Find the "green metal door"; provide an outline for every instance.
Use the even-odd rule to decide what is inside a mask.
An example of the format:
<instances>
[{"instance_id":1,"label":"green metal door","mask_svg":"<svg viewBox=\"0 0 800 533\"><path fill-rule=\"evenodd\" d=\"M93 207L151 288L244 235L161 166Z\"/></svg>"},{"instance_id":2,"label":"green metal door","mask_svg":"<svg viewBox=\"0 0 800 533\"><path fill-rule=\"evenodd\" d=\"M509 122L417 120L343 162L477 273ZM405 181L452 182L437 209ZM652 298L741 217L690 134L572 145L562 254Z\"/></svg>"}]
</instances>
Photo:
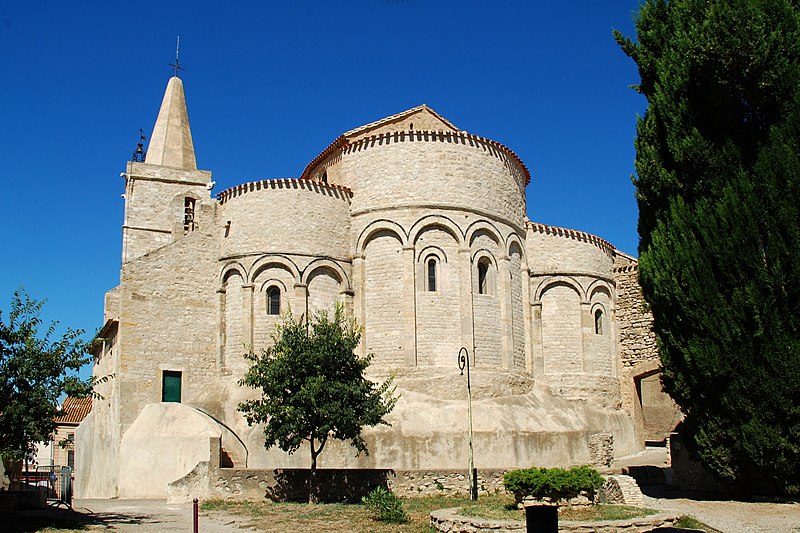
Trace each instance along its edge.
<instances>
[{"instance_id":1,"label":"green metal door","mask_svg":"<svg viewBox=\"0 0 800 533\"><path fill-rule=\"evenodd\" d=\"M181 371L163 371L162 384L162 402L181 402Z\"/></svg>"}]
</instances>

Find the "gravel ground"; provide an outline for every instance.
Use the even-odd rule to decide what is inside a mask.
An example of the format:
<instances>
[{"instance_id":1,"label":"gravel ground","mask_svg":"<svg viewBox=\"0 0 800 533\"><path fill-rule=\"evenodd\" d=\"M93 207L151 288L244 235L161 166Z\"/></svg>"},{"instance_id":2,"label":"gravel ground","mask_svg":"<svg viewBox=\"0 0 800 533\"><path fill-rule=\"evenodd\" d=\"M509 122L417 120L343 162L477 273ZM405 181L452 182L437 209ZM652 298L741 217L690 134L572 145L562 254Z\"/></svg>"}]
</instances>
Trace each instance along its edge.
<instances>
[{"instance_id":1,"label":"gravel ground","mask_svg":"<svg viewBox=\"0 0 800 533\"><path fill-rule=\"evenodd\" d=\"M645 503L647 507L691 515L700 521L724 533L800 533L800 503L778 503L705 500L690 495L663 491L659 494L645 488L647 492L654 493L659 497L645 496ZM74 510L83 517L81 521L92 531L138 532L149 533L192 532L192 504L169 504L162 500L112 500L74 500ZM201 511L199 519L199 533L232 533L250 529L245 526L249 518L236 516L217 511L208 516ZM0 515L0 531L32 531L24 525L34 514L39 515L44 512L25 512L13 517ZM46 512L62 517L68 516L66 509L50 509Z\"/></svg>"},{"instance_id":2,"label":"gravel ground","mask_svg":"<svg viewBox=\"0 0 800 533\"><path fill-rule=\"evenodd\" d=\"M690 515L709 526L725 533L800 533L800 503L742 502L740 501L720 500L718 496L700 493L674 491L663 487L643 487L645 506L657 509L677 512ZM625 466L650 465L660 467L669 467L669 459L665 447L648 447L645 451L621 459L614 464L614 470L618 472Z\"/></svg>"},{"instance_id":3,"label":"gravel ground","mask_svg":"<svg viewBox=\"0 0 800 533\"><path fill-rule=\"evenodd\" d=\"M187 532L192 531L193 524L192 503L170 504L163 500L74 500L73 505L75 511L89 515L95 520L95 524L90 528L100 531L108 529L124 532ZM244 519L228 515L216 513L212 516L206 516L200 511L198 530L203 533L230 533L243 531L241 525Z\"/></svg>"},{"instance_id":4,"label":"gravel ground","mask_svg":"<svg viewBox=\"0 0 800 533\"><path fill-rule=\"evenodd\" d=\"M674 497L657 497L645 496L643 505L656 509L672 511L690 515L709 526L724 533L758 533L762 532L779 533L800 533L800 503L777 503L704 500L681 496L677 493Z\"/></svg>"},{"instance_id":5,"label":"gravel ground","mask_svg":"<svg viewBox=\"0 0 800 533\"><path fill-rule=\"evenodd\" d=\"M800 533L800 503L775 503L703 500L668 493L661 497L645 496L645 506L691 515L707 525L725 533ZM76 500L75 505L76 511L93 513L101 520L99 530L107 528L119 531L165 532L178 531L192 531L192 504L168 504L162 500ZM213 517L203 516L201 511L199 530L204 533L230 533L242 530L246 519L234 516L215 513Z\"/></svg>"}]
</instances>

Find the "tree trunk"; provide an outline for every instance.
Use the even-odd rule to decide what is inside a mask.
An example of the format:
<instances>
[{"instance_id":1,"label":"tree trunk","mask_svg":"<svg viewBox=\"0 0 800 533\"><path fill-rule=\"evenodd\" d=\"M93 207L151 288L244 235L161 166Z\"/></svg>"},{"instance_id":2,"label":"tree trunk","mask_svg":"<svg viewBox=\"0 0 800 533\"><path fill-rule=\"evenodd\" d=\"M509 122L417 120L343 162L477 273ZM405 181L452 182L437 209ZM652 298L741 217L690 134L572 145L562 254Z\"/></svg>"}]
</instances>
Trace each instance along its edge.
<instances>
[{"instance_id":1,"label":"tree trunk","mask_svg":"<svg viewBox=\"0 0 800 533\"><path fill-rule=\"evenodd\" d=\"M316 475L317 463L317 457L321 450L315 450L314 445L314 440L310 439L311 459L311 467L309 479L309 491L308 502L314 504L319 503L320 499L319 488Z\"/></svg>"},{"instance_id":2,"label":"tree trunk","mask_svg":"<svg viewBox=\"0 0 800 533\"><path fill-rule=\"evenodd\" d=\"M20 460L10 460L6 459L4 462L6 470L6 475L8 475L9 481L9 490L22 490L22 484L21 480L22 476L23 462Z\"/></svg>"}]
</instances>

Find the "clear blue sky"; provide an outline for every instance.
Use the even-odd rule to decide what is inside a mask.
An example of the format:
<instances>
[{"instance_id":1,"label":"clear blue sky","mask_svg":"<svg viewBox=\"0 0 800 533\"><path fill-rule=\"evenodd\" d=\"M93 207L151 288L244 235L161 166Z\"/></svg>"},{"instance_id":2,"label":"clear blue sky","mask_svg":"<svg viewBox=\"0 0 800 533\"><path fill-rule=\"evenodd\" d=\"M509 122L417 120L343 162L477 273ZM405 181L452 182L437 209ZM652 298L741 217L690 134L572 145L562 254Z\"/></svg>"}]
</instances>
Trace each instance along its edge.
<instances>
[{"instance_id":1,"label":"clear blue sky","mask_svg":"<svg viewBox=\"0 0 800 533\"><path fill-rule=\"evenodd\" d=\"M632 184L636 116L643 113L647 102L627 86L639 82L635 64L619 50L610 33L615 27L631 37L638 0L576 0L571 2L418 0L211 2L32 2L9 0L0 5L0 263L0 309L6 310L13 290L22 284L35 299L48 298L44 316L92 333L102 325L103 294L119 282L124 181L119 175L135 148L139 127L150 135L171 69L178 34L181 39L180 57L199 169L212 170L217 192L241 182L274 177L298 177L305 165L342 132L425 102L460 128L501 142L516 152L531 170L532 181L527 190L530 220L583 230L606 239L626 253L637 254L636 209Z\"/></svg>"}]
</instances>

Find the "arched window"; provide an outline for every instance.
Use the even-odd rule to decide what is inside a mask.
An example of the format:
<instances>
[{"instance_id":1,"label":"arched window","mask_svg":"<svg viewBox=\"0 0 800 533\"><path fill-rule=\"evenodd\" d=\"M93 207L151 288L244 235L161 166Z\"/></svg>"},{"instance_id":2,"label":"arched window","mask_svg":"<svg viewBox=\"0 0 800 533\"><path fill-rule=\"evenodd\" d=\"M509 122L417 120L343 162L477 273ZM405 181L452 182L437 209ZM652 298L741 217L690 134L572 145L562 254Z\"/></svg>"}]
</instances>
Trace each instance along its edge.
<instances>
[{"instance_id":1,"label":"arched window","mask_svg":"<svg viewBox=\"0 0 800 533\"><path fill-rule=\"evenodd\" d=\"M489 264L487 260L483 259L478 262L478 294L488 294L488 278Z\"/></svg>"},{"instance_id":2,"label":"arched window","mask_svg":"<svg viewBox=\"0 0 800 533\"><path fill-rule=\"evenodd\" d=\"M603 335L603 312L600 308L595 311L594 317L595 329L595 334L599 335Z\"/></svg>"},{"instance_id":3,"label":"arched window","mask_svg":"<svg viewBox=\"0 0 800 533\"><path fill-rule=\"evenodd\" d=\"M437 262L435 258L429 258L427 262L427 291L432 292L436 292L437 288Z\"/></svg>"},{"instance_id":4,"label":"arched window","mask_svg":"<svg viewBox=\"0 0 800 533\"><path fill-rule=\"evenodd\" d=\"M195 219L195 208L196 202L194 198L190 197L184 197L184 234L187 234L192 231L196 228Z\"/></svg>"},{"instance_id":5,"label":"arched window","mask_svg":"<svg viewBox=\"0 0 800 533\"><path fill-rule=\"evenodd\" d=\"M267 289L267 314L272 315L280 315L280 308L281 298L280 289L276 286L272 286Z\"/></svg>"}]
</instances>

